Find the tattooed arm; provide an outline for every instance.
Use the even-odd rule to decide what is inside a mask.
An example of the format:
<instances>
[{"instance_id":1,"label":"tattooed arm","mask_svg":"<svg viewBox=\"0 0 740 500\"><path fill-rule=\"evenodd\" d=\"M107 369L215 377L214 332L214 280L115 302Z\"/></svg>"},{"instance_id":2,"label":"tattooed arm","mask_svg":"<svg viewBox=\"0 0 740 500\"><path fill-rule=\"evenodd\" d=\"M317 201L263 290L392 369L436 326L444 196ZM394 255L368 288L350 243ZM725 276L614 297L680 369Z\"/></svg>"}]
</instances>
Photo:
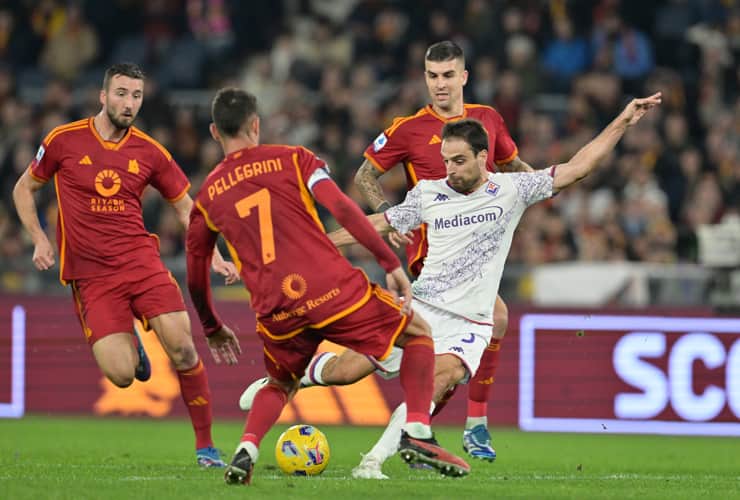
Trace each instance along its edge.
<instances>
[{"instance_id":1,"label":"tattooed arm","mask_svg":"<svg viewBox=\"0 0 740 500\"><path fill-rule=\"evenodd\" d=\"M389 208L390 204L386 199L378 179L384 173L373 166L371 162L366 159L358 170L355 176L355 183L358 189L367 203L375 213L383 212Z\"/></svg>"},{"instance_id":2,"label":"tattooed arm","mask_svg":"<svg viewBox=\"0 0 740 500\"><path fill-rule=\"evenodd\" d=\"M366 159L357 172L355 176L355 183L358 189L368 204L375 213L381 213L386 211L391 206L385 197L381 186L378 180L384 173L373 166L371 162ZM392 230L388 234L388 239L392 246L396 248L400 248L404 245L409 244L412 242L408 236Z\"/></svg>"}]
</instances>

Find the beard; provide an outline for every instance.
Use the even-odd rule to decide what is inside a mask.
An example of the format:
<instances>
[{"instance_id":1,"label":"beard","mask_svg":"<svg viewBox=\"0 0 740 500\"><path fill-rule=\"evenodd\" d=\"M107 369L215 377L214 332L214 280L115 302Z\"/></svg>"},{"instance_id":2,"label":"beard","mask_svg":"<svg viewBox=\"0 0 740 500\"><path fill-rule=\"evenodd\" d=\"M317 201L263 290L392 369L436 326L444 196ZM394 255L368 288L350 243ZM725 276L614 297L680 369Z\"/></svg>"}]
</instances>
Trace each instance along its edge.
<instances>
[{"instance_id":1,"label":"beard","mask_svg":"<svg viewBox=\"0 0 740 500\"><path fill-rule=\"evenodd\" d=\"M116 116L110 109L107 110L107 114L110 121L117 129L121 130L129 128L133 122L137 115L134 115L130 118L122 116L120 117Z\"/></svg>"},{"instance_id":2,"label":"beard","mask_svg":"<svg viewBox=\"0 0 740 500\"><path fill-rule=\"evenodd\" d=\"M450 186L456 191L460 193L465 194L471 192L476 185L479 179L474 179L465 181L460 179L456 179L449 182Z\"/></svg>"},{"instance_id":3,"label":"beard","mask_svg":"<svg viewBox=\"0 0 740 500\"><path fill-rule=\"evenodd\" d=\"M481 172L481 175L475 178L469 179L456 178L452 179L448 178L448 184L456 191L463 194L468 194L479 188L483 183L486 179L487 176Z\"/></svg>"}]
</instances>

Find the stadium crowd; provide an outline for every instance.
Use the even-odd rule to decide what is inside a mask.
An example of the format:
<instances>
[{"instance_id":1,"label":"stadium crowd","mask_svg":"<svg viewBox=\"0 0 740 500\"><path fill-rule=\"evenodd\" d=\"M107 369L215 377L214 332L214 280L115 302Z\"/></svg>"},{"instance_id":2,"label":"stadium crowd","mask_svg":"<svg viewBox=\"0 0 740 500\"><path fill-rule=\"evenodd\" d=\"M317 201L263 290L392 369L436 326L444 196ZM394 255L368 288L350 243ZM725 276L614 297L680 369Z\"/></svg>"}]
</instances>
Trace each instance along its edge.
<instances>
[{"instance_id":1,"label":"stadium crowd","mask_svg":"<svg viewBox=\"0 0 740 500\"><path fill-rule=\"evenodd\" d=\"M413 113L428 102L422 76L424 51L429 43L451 38L465 49L470 73L465 102L493 105L503 116L524 160L538 169L566 160L618 113L627 97L663 92L663 109L641 121L597 175L551 201L531 207L520 226L508 260L528 264L570 260L672 262L697 260L696 228L740 211L740 4L727 0L608 0L436 1L326 0L201 0L21 1L0 9L0 262L30 261L32 247L12 208L11 192L15 181L31 161L43 136L57 125L98 113L102 70L112 62L131 61L141 64L148 74L144 103L137 125L167 147L197 188L222 153L208 134L208 105L216 88L233 83L256 94L267 119L262 122L262 143L305 144L328 162L339 185L360 202L352 180L366 146L397 116ZM183 255L184 238L173 210L162 210L161 197L145 195L145 222L160 238L162 255L171 257ZM45 189L40 201L42 222L53 236L57 209L53 189ZM398 202L406 189L402 169L397 168L383 178L391 202ZM358 248L353 257L365 257Z\"/></svg>"}]
</instances>

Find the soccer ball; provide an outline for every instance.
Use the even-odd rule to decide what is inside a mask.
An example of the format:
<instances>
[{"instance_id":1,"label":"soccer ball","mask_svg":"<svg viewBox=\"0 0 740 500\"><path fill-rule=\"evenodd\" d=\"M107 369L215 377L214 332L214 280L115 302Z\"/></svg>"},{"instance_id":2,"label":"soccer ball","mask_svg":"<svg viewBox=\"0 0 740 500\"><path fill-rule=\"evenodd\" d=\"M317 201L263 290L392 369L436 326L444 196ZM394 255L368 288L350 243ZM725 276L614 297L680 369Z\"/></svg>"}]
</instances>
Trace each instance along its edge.
<instances>
[{"instance_id":1,"label":"soccer ball","mask_svg":"<svg viewBox=\"0 0 740 500\"><path fill-rule=\"evenodd\" d=\"M285 474L300 476L311 476L320 474L326 467L330 458L330 448L325 435L318 428L308 425L294 425L281 434L276 443L275 454L277 464Z\"/></svg>"}]
</instances>

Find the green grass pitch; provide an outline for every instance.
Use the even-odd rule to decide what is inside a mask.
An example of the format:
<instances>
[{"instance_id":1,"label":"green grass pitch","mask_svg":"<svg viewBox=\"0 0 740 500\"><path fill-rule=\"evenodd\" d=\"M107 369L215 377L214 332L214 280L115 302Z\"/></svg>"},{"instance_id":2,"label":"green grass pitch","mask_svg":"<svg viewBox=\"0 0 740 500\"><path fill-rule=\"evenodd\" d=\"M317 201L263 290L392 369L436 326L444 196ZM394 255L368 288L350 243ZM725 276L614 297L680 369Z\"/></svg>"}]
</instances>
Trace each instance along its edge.
<instances>
[{"instance_id":1,"label":"green grass pitch","mask_svg":"<svg viewBox=\"0 0 740 500\"><path fill-rule=\"evenodd\" d=\"M142 419L100 419L30 416L19 420L0 420L0 499L66 498L137 499L284 498L332 500L418 498L428 499L519 498L614 498L719 499L740 498L740 438L710 438L653 436L525 433L509 429L493 429L494 443L500 458L493 464L472 461L472 475L462 479L444 478L428 471L410 471L397 456L391 459L383 469L392 478L386 481L354 480L349 473L380 432L378 428L322 427L331 445L331 462L322 476L305 478L285 476L276 469L273 451L276 438L287 426L278 426L264 439L251 487L224 485L221 470L199 470L195 464L189 422ZM215 444L231 454L241 431L241 422L217 423L214 429ZM441 444L461 453L459 428L439 428L436 433Z\"/></svg>"}]
</instances>

